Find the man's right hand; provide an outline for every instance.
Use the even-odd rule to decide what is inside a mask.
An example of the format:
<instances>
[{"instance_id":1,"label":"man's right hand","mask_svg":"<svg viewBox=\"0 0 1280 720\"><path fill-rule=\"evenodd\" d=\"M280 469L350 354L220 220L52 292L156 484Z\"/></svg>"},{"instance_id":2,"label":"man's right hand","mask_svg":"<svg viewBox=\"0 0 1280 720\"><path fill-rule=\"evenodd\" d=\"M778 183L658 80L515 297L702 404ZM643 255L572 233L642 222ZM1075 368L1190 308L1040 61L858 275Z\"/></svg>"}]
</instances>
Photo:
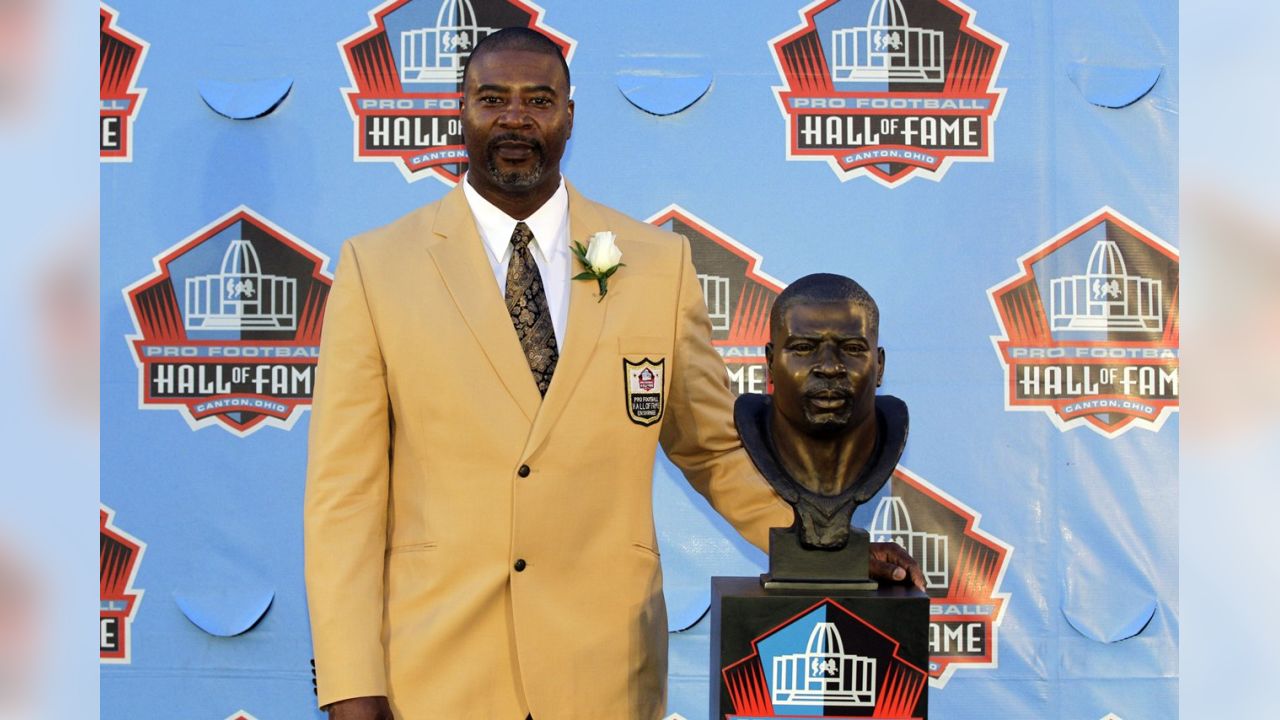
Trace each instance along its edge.
<instances>
[{"instance_id":1,"label":"man's right hand","mask_svg":"<svg viewBox=\"0 0 1280 720\"><path fill-rule=\"evenodd\" d=\"M327 707L330 720L394 720L388 699L382 696L352 698L332 703Z\"/></svg>"}]
</instances>

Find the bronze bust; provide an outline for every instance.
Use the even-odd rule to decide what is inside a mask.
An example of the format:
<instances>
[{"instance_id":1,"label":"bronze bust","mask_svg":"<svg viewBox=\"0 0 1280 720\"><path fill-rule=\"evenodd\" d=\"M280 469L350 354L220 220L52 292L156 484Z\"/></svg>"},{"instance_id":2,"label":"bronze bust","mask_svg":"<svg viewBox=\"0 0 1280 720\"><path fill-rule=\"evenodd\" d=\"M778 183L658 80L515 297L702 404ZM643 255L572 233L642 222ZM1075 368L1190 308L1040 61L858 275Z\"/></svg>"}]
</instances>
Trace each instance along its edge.
<instances>
[{"instance_id":1,"label":"bronze bust","mask_svg":"<svg viewBox=\"0 0 1280 720\"><path fill-rule=\"evenodd\" d=\"M780 495L796 509L796 524L791 528L802 550L841 550L850 544L852 530L864 557L868 534L850 527L853 510L876 495L890 477L904 449L908 430L908 407L896 397L875 395L883 377L885 353L878 345L878 308L869 294L856 282L844 276L823 273L805 276L788 286L777 298L770 313L770 341L765 349L773 395L741 395L734 406L737 429L753 462ZM771 547L771 565L776 553Z\"/></svg>"}]
</instances>

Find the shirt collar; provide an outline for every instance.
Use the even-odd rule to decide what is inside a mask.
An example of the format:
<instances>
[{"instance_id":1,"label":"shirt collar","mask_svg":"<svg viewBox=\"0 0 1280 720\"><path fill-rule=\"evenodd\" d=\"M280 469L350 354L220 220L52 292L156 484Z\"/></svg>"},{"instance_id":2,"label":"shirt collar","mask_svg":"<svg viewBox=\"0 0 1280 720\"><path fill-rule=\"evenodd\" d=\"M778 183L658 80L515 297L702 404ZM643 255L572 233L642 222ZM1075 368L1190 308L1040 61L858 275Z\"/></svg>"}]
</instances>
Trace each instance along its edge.
<instances>
[{"instance_id":1,"label":"shirt collar","mask_svg":"<svg viewBox=\"0 0 1280 720\"><path fill-rule=\"evenodd\" d=\"M567 239L568 207L568 197L565 182L562 175L557 190L546 202L524 221L534 236L534 243L544 259L551 260L567 252ZM486 199L472 187L464 175L461 181L464 193L477 224L482 240L494 256L500 260L505 259L510 247L510 239L518 222Z\"/></svg>"}]
</instances>

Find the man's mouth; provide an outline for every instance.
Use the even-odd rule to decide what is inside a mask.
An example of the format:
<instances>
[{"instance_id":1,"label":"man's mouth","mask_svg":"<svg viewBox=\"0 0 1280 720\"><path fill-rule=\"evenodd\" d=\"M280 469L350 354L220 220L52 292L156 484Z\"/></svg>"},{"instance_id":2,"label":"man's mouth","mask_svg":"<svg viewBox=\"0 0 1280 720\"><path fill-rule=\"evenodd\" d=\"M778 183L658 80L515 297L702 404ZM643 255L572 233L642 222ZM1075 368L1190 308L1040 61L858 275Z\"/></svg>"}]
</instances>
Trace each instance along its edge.
<instances>
[{"instance_id":1,"label":"man's mouth","mask_svg":"<svg viewBox=\"0 0 1280 720\"><path fill-rule=\"evenodd\" d=\"M532 158L540 154L540 144L535 141L508 137L497 138L490 142L491 154L506 161L518 162Z\"/></svg>"},{"instance_id":2,"label":"man's mouth","mask_svg":"<svg viewBox=\"0 0 1280 720\"><path fill-rule=\"evenodd\" d=\"M852 396L849 391L841 389L822 389L810 391L805 394L807 400L815 407L828 410L837 409L845 405L849 401Z\"/></svg>"}]
</instances>

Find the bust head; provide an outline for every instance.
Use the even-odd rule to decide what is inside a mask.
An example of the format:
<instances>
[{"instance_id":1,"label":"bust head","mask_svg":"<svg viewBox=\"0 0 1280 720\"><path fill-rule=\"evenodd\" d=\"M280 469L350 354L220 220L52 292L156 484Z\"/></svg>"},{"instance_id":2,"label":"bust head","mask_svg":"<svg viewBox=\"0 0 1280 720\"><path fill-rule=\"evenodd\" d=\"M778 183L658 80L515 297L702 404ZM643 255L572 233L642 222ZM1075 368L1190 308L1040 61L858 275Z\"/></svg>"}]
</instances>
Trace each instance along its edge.
<instances>
[{"instance_id":1,"label":"bust head","mask_svg":"<svg viewBox=\"0 0 1280 720\"><path fill-rule=\"evenodd\" d=\"M875 390L882 382L885 353L878 345L878 309L873 299L858 283L847 277L826 273L804 276L787 287L774 302L770 318L770 341L765 347L767 367L773 384L772 419L776 441L805 436L818 440L835 439L868 428L875 433Z\"/></svg>"},{"instance_id":2,"label":"bust head","mask_svg":"<svg viewBox=\"0 0 1280 720\"><path fill-rule=\"evenodd\" d=\"M772 396L743 394L735 402L735 421L747 453L778 494L795 508L797 526L782 533L794 535L801 550L836 550L846 548L851 540L851 516L857 507L871 499L887 483L905 447L909 419L905 403L895 397L875 395L884 375L885 353L879 345L879 313L875 302L859 284L843 275L815 274L800 278L779 294L770 314L770 340L766 347L767 368L773 385ZM784 548L777 558L790 574L812 572ZM866 548L866 532L859 530L860 547ZM864 548L853 555L865 557ZM771 548L771 569L775 558Z\"/></svg>"}]
</instances>

